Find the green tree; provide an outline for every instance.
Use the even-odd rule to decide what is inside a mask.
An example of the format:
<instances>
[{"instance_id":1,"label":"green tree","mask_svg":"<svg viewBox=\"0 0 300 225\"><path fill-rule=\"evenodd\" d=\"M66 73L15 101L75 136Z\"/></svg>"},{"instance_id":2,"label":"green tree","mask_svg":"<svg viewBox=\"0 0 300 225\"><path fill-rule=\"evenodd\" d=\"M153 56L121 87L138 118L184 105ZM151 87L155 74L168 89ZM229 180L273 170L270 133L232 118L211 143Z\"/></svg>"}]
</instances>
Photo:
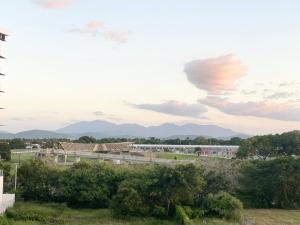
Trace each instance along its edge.
<instances>
[{"instance_id":1,"label":"green tree","mask_svg":"<svg viewBox=\"0 0 300 225\"><path fill-rule=\"evenodd\" d=\"M199 168L192 164L187 165L179 165L175 166L175 168L163 166L159 166L155 167L153 171L150 175L149 182L149 190L151 194L151 198L159 205L165 208L166 215L170 215L174 210L176 204L186 203L184 204L191 204L198 198L202 191L205 183Z\"/></svg>"},{"instance_id":2,"label":"green tree","mask_svg":"<svg viewBox=\"0 0 300 225\"><path fill-rule=\"evenodd\" d=\"M0 153L1 159L8 161L11 159L11 154L10 145L7 143L2 142L1 144L0 142Z\"/></svg>"},{"instance_id":3,"label":"green tree","mask_svg":"<svg viewBox=\"0 0 300 225\"><path fill-rule=\"evenodd\" d=\"M208 214L212 216L215 216L223 218L230 220L238 221L241 219L241 215L243 207L243 205L240 201L240 200L236 198L225 192L220 192L214 195L209 193L206 204L206 209L208 210Z\"/></svg>"},{"instance_id":4,"label":"green tree","mask_svg":"<svg viewBox=\"0 0 300 225\"><path fill-rule=\"evenodd\" d=\"M11 149L24 149L26 146L24 140L17 138L16 139L12 139L9 143Z\"/></svg>"},{"instance_id":5,"label":"green tree","mask_svg":"<svg viewBox=\"0 0 300 225\"><path fill-rule=\"evenodd\" d=\"M81 137L77 140L74 142L81 143L95 143L98 141L94 138L89 136L83 136Z\"/></svg>"},{"instance_id":6,"label":"green tree","mask_svg":"<svg viewBox=\"0 0 300 225\"><path fill-rule=\"evenodd\" d=\"M33 159L23 163L20 167L18 171L18 185L20 189L21 196L26 200L51 201L52 199L52 194L55 189L54 185L53 185L52 181L58 179L58 177L53 178L53 176L57 174L46 164L42 161Z\"/></svg>"},{"instance_id":7,"label":"green tree","mask_svg":"<svg viewBox=\"0 0 300 225\"><path fill-rule=\"evenodd\" d=\"M67 204L74 206L97 208L103 208L108 207L112 195L116 193L117 188L119 184L119 177L116 173L114 169L110 166L103 164L97 164L93 165L83 162L76 164L69 169L64 172L61 177L60 185L62 189L61 193L65 196Z\"/></svg>"},{"instance_id":8,"label":"green tree","mask_svg":"<svg viewBox=\"0 0 300 225\"><path fill-rule=\"evenodd\" d=\"M295 159L291 157L285 157L267 161L256 160L245 165L242 169L239 181L239 187L238 192L240 197L247 206L262 208L300 208L300 159Z\"/></svg>"},{"instance_id":9,"label":"green tree","mask_svg":"<svg viewBox=\"0 0 300 225\"><path fill-rule=\"evenodd\" d=\"M149 213L149 207L146 203L145 196L142 195L142 191L143 180L134 178L135 179L125 180L119 186L117 194L113 196L111 207L112 208L115 215L120 216L139 216L148 215Z\"/></svg>"}]
</instances>

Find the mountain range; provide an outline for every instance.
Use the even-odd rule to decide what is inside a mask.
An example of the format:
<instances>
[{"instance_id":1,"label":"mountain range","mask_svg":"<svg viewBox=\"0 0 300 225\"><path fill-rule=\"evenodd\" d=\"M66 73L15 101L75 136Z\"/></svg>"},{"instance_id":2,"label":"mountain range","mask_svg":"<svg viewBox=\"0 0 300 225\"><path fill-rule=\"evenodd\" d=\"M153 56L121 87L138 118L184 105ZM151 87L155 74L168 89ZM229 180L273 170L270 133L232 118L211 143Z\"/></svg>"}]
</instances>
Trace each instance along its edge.
<instances>
[{"instance_id":1,"label":"mountain range","mask_svg":"<svg viewBox=\"0 0 300 225\"><path fill-rule=\"evenodd\" d=\"M190 138L194 138L198 136L220 138L227 139L234 136L245 138L247 135L233 131L233 130L214 125L201 125L189 123L182 125L177 125L173 123L167 123L157 126L148 126L148 127L137 124L116 124L111 122L100 120L93 121L85 121L74 123L62 128L55 130L57 131L39 130L30 130L17 133L0 132L0 139L23 138L29 139L42 138L77 138L85 135L97 138L114 137L125 137L129 138L134 137L148 137L171 138L179 138L184 139L188 137Z\"/></svg>"}]
</instances>

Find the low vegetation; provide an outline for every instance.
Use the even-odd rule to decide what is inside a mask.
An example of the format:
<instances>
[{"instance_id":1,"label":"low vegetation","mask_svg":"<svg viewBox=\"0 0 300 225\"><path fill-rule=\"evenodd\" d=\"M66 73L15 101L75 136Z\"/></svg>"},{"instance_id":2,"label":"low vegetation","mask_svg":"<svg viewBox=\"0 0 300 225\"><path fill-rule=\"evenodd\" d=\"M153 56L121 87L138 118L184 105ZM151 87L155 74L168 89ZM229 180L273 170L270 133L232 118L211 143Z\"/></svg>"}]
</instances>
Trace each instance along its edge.
<instances>
[{"instance_id":1,"label":"low vegetation","mask_svg":"<svg viewBox=\"0 0 300 225\"><path fill-rule=\"evenodd\" d=\"M7 211L6 215L0 218L0 225L79 225L176 225L181 224L181 221L175 218L168 219L148 217L136 217L116 218L109 209L86 209L70 208L63 204L47 203L18 202L15 206ZM254 209L243 210L242 221L238 222L221 220L216 218L207 218L189 219L190 224L199 225L248 225L252 224L261 225L300 225L300 210L281 210L275 209L271 210L261 209L260 210Z\"/></svg>"},{"instance_id":2,"label":"low vegetation","mask_svg":"<svg viewBox=\"0 0 300 225\"><path fill-rule=\"evenodd\" d=\"M71 207L110 209L116 218L122 218L130 216L136 217L175 218L177 213L183 211L191 219L210 217L223 219L231 221L239 221L242 217L243 203L246 207L293 209L299 208L300 196L300 185L299 180L300 160L287 157L266 161L239 161L238 166L214 170L207 170L203 167L192 164L171 166L147 165L123 165L115 166L105 163L82 162L69 167L62 168L39 160L30 160L23 163L19 170L19 181L18 188L20 197L26 201L33 201L66 204Z\"/></svg>"}]
</instances>

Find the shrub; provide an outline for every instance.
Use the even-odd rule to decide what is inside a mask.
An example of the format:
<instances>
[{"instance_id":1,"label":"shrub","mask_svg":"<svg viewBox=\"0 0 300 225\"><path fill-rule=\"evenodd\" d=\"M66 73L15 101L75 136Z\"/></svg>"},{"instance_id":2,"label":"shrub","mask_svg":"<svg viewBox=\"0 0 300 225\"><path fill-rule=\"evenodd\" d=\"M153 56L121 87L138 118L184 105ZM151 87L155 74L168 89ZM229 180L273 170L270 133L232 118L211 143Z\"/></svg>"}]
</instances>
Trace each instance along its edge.
<instances>
[{"instance_id":1,"label":"shrub","mask_svg":"<svg viewBox=\"0 0 300 225\"><path fill-rule=\"evenodd\" d=\"M193 213L191 217L191 218L195 219L193 218L203 218L205 216L206 212L204 209L196 208L194 208L193 211Z\"/></svg>"},{"instance_id":2,"label":"shrub","mask_svg":"<svg viewBox=\"0 0 300 225\"><path fill-rule=\"evenodd\" d=\"M182 207L189 218L192 218L193 214L193 209L189 206L182 206Z\"/></svg>"},{"instance_id":3,"label":"shrub","mask_svg":"<svg viewBox=\"0 0 300 225\"><path fill-rule=\"evenodd\" d=\"M4 217L0 217L0 225L12 225L12 222L6 218Z\"/></svg>"},{"instance_id":4,"label":"shrub","mask_svg":"<svg viewBox=\"0 0 300 225\"><path fill-rule=\"evenodd\" d=\"M8 143L2 142L0 144L0 153L1 159L3 159L7 161L10 161L11 160L11 156L10 145Z\"/></svg>"},{"instance_id":5,"label":"shrub","mask_svg":"<svg viewBox=\"0 0 300 225\"><path fill-rule=\"evenodd\" d=\"M241 214L243 207L242 203L236 198L225 192L219 192L217 195L209 194L207 200L206 205L208 212L209 215L224 218L228 220L232 220L239 221L241 218Z\"/></svg>"},{"instance_id":6,"label":"shrub","mask_svg":"<svg viewBox=\"0 0 300 225\"><path fill-rule=\"evenodd\" d=\"M193 222L192 222L182 206L176 205L175 208L175 218L183 225L193 225Z\"/></svg>"},{"instance_id":7,"label":"shrub","mask_svg":"<svg viewBox=\"0 0 300 225\"><path fill-rule=\"evenodd\" d=\"M265 161L257 160L245 165L244 166L241 171L241 175L239 181L239 188L238 192L240 197L247 207L264 208L300 208L300 159L295 159L291 157L283 157L281 158L277 158L273 160Z\"/></svg>"},{"instance_id":8,"label":"shrub","mask_svg":"<svg viewBox=\"0 0 300 225\"><path fill-rule=\"evenodd\" d=\"M48 219L45 213L42 213L40 210L39 212L34 210L26 209L28 210L16 210L13 208L9 208L8 210L7 208L6 215L7 217L16 220L23 220L28 221L28 220L32 221L47 222L47 218Z\"/></svg>"},{"instance_id":9,"label":"shrub","mask_svg":"<svg viewBox=\"0 0 300 225\"><path fill-rule=\"evenodd\" d=\"M164 207L156 206L155 206L151 208L151 215L155 217L159 217L160 218L165 217L166 213L166 211Z\"/></svg>"},{"instance_id":10,"label":"shrub","mask_svg":"<svg viewBox=\"0 0 300 225\"><path fill-rule=\"evenodd\" d=\"M111 207L113 211L113 213L117 216L139 216L146 215L149 211L149 207L145 204L144 200L139 192L138 187L139 186L138 181L132 183L130 182L125 181L121 183L119 188L117 194L113 197ZM159 213L158 211L155 213Z\"/></svg>"},{"instance_id":11,"label":"shrub","mask_svg":"<svg viewBox=\"0 0 300 225\"><path fill-rule=\"evenodd\" d=\"M18 207L10 208L6 210L5 214L8 219L12 219L18 221L36 221L42 224L55 224L60 225L65 224L63 223L65 222L58 218L58 214L63 208L58 209L60 210L56 210L40 206L36 207L31 204L25 204L24 206Z\"/></svg>"}]
</instances>

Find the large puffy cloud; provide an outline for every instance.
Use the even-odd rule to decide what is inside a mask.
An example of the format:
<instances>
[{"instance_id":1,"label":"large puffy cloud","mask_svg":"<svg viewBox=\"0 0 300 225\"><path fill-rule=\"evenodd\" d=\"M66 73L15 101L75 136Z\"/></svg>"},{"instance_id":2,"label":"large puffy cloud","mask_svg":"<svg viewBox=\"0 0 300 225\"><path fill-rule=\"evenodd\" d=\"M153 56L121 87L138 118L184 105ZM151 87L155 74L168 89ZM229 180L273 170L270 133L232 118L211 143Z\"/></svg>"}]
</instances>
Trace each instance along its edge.
<instances>
[{"instance_id":1,"label":"large puffy cloud","mask_svg":"<svg viewBox=\"0 0 300 225\"><path fill-rule=\"evenodd\" d=\"M91 21L84 26L82 27L70 29L70 32L78 33L83 34L89 34L95 36L100 35L98 36L102 36L106 39L120 44L126 43L130 34L130 32L128 31L123 31L111 29L105 26L105 24L101 21Z\"/></svg>"},{"instance_id":2,"label":"large puffy cloud","mask_svg":"<svg viewBox=\"0 0 300 225\"><path fill-rule=\"evenodd\" d=\"M139 109L149 110L166 114L173 115L189 117L196 118L202 118L201 114L205 113L207 111L205 107L203 105L199 104L189 104L182 102L172 100L159 104L129 104L132 106Z\"/></svg>"},{"instance_id":3,"label":"large puffy cloud","mask_svg":"<svg viewBox=\"0 0 300 225\"><path fill-rule=\"evenodd\" d=\"M267 100L261 101L235 102L231 102L224 98L214 96L210 96L205 99L198 100L199 102L206 105L211 107L216 108L225 113L233 115L262 117L265 118L280 120L285 121L300 121L300 107L299 103L295 102L291 102L281 103L276 102Z\"/></svg>"},{"instance_id":4,"label":"large puffy cloud","mask_svg":"<svg viewBox=\"0 0 300 225\"><path fill-rule=\"evenodd\" d=\"M74 1L72 0L33 0L33 2L40 6L44 8L51 9L59 9L67 7Z\"/></svg>"},{"instance_id":5,"label":"large puffy cloud","mask_svg":"<svg viewBox=\"0 0 300 225\"><path fill-rule=\"evenodd\" d=\"M187 63L184 70L187 75L188 80L198 88L206 91L210 94L219 94L225 91L229 91L234 90L236 85L236 81L240 78L246 73L246 69L244 65L242 65L241 61L237 59L235 55L230 54L230 55L221 56L216 58L212 58L192 61Z\"/></svg>"}]
</instances>

